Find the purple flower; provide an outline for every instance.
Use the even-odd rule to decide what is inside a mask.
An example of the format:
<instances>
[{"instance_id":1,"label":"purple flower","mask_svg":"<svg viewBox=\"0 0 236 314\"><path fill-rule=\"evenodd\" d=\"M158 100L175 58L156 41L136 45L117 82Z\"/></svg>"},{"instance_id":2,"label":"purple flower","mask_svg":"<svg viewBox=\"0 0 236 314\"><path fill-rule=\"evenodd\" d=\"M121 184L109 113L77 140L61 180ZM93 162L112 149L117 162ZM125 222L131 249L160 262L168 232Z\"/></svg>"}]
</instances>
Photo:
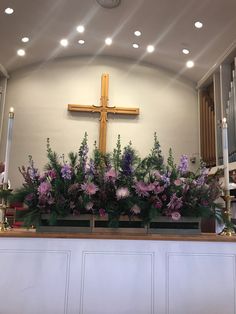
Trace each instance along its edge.
<instances>
[{"instance_id":1,"label":"purple flower","mask_svg":"<svg viewBox=\"0 0 236 314\"><path fill-rule=\"evenodd\" d=\"M173 210L179 210L182 206L183 204L182 197L177 197L175 192L171 197L170 201L167 205L168 209Z\"/></svg>"},{"instance_id":2,"label":"purple flower","mask_svg":"<svg viewBox=\"0 0 236 314\"><path fill-rule=\"evenodd\" d=\"M186 173L188 169L188 159L187 155L182 155L180 159L180 163L178 167L178 169L182 175L183 174Z\"/></svg>"},{"instance_id":3,"label":"purple flower","mask_svg":"<svg viewBox=\"0 0 236 314\"><path fill-rule=\"evenodd\" d=\"M34 180L39 178L39 174L38 169L37 169L33 167L28 167L28 173L29 175L31 180Z\"/></svg>"},{"instance_id":4,"label":"purple flower","mask_svg":"<svg viewBox=\"0 0 236 314\"><path fill-rule=\"evenodd\" d=\"M169 178L170 174L168 172L167 174L163 174L161 178L164 183L164 187L166 187L170 185L170 176Z\"/></svg>"},{"instance_id":5,"label":"purple flower","mask_svg":"<svg viewBox=\"0 0 236 314\"><path fill-rule=\"evenodd\" d=\"M64 164L61 169L61 173L63 178L69 180L71 179L72 175L72 170L71 166L67 165L69 164Z\"/></svg>"},{"instance_id":6,"label":"purple flower","mask_svg":"<svg viewBox=\"0 0 236 314\"><path fill-rule=\"evenodd\" d=\"M116 194L117 200L123 199L128 197L130 194L130 193L127 187L122 187L116 190Z\"/></svg>"},{"instance_id":7,"label":"purple flower","mask_svg":"<svg viewBox=\"0 0 236 314\"><path fill-rule=\"evenodd\" d=\"M124 153L122 157L121 164L122 171L125 176L129 176L133 173L133 169L132 165L134 157L134 152L132 148L130 147L126 147Z\"/></svg>"},{"instance_id":8,"label":"purple flower","mask_svg":"<svg viewBox=\"0 0 236 314\"><path fill-rule=\"evenodd\" d=\"M93 195L98 191L98 187L93 183L85 183L81 185L82 190L86 193L85 194L89 195Z\"/></svg>"},{"instance_id":9,"label":"purple flower","mask_svg":"<svg viewBox=\"0 0 236 314\"><path fill-rule=\"evenodd\" d=\"M142 197L149 196L148 190L148 186L142 181L138 181L136 182L134 187L136 192L139 196L144 196Z\"/></svg>"}]
</instances>

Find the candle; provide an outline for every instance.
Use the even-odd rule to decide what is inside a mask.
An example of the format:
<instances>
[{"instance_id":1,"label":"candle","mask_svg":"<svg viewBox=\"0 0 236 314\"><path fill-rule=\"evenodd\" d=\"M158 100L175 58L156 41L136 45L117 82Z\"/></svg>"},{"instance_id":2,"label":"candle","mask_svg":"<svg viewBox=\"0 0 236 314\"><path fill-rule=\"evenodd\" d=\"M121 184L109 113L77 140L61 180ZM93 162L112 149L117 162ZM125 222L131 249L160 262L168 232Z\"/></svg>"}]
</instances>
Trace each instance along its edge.
<instances>
[{"instance_id":1,"label":"candle","mask_svg":"<svg viewBox=\"0 0 236 314\"><path fill-rule=\"evenodd\" d=\"M11 147L13 131L14 114L14 110L11 106L9 113L8 123L7 138L6 146L5 159L5 164L4 179L4 183L6 184L8 183L9 165L9 160Z\"/></svg>"},{"instance_id":2,"label":"candle","mask_svg":"<svg viewBox=\"0 0 236 314\"><path fill-rule=\"evenodd\" d=\"M229 191L229 170L228 153L228 142L227 125L226 118L223 118L222 125L222 135L223 153L223 158L224 172L225 190L228 191Z\"/></svg>"}]
</instances>

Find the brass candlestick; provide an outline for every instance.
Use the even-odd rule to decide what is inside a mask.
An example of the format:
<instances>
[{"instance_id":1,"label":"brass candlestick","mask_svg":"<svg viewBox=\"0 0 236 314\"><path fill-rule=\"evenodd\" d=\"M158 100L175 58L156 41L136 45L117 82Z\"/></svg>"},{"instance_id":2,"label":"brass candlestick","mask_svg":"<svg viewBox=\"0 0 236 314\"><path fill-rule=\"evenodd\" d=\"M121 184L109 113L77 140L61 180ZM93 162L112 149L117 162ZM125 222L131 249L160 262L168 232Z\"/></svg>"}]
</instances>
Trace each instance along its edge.
<instances>
[{"instance_id":1,"label":"brass candlestick","mask_svg":"<svg viewBox=\"0 0 236 314\"><path fill-rule=\"evenodd\" d=\"M9 196L12 190L8 188L8 184L7 183L3 183L0 187L0 201L1 199L0 208L1 217L0 222L0 232L3 232L10 228L10 227L7 221L6 215L6 211L9 206Z\"/></svg>"},{"instance_id":2,"label":"brass candlestick","mask_svg":"<svg viewBox=\"0 0 236 314\"><path fill-rule=\"evenodd\" d=\"M225 202L225 206L223 214L224 221L225 223L225 227L221 233L219 234L224 235L231 236L234 234L235 234L234 226L231 220L232 216L231 207L231 199L234 198L230 195L230 191L229 190L225 190L225 194L223 197L223 198Z\"/></svg>"}]
</instances>

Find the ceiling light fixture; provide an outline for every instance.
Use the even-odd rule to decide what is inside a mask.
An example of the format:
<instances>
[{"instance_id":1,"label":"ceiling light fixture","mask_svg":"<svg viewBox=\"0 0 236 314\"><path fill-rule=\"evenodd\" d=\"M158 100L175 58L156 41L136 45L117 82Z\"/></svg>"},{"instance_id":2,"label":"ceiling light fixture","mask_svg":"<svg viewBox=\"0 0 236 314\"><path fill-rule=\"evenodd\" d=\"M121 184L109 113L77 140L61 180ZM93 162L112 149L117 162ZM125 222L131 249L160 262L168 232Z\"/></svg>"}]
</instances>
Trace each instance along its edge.
<instances>
[{"instance_id":1,"label":"ceiling light fixture","mask_svg":"<svg viewBox=\"0 0 236 314\"><path fill-rule=\"evenodd\" d=\"M81 39L82 40L78 40L78 42L81 46L82 45L86 42L85 41Z\"/></svg>"},{"instance_id":2,"label":"ceiling light fixture","mask_svg":"<svg viewBox=\"0 0 236 314\"><path fill-rule=\"evenodd\" d=\"M29 38L28 37L24 37L20 40L24 43L25 43L29 42Z\"/></svg>"},{"instance_id":3,"label":"ceiling light fixture","mask_svg":"<svg viewBox=\"0 0 236 314\"><path fill-rule=\"evenodd\" d=\"M85 28L83 25L80 25L76 28L77 32L82 33L84 32Z\"/></svg>"},{"instance_id":4,"label":"ceiling light fixture","mask_svg":"<svg viewBox=\"0 0 236 314\"><path fill-rule=\"evenodd\" d=\"M187 61L186 64L187 68L191 68L194 67L194 62L191 60Z\"/></svg>"},{"instance_id":5,"label":"ceiling light fixture","mask_svg":"<svg viewBox=\"0 0 236 314\"><path fill-rule=\"evenodd\" d=\"M137 30L134 32L134 35L138 37L141 36L141 31Z\"/></svg>"},{"instance_id":6,"label":"ceiling light fixture","mask_svg":"<svg viewBox=\"0 0 236 314\"><path fill-rule=\"evenodd\" d=\"M112 39L110 38L106 38L105 40L105 44L109 46L112 44Z\"/></svg>"},{"instance_id":7,"label":"ceiling light fixture","mask_svg":"<svg viewBox=\"0 0 236 314\"><path fill-rule=\"evenodd\" d=\"M195 27L199 29L203 27L203 23L199 21L197 21L194 23Z\"/></svg>"},{"instance_id":8,"label":"ceiling light fixture","mask_svg":"<svg viewBox=\"0 0 236 314\"><path fill-rule=\"evenodd\" d=\"M19 49L18 51L17 49L17 54L20 56L25 56L25 50L23 49Z\"/></svg>"},{"instance_id":9,"label":"ceiling light fixture","mask_svg":"<svg viewBox=\"0 0 236 314\"><path fill-rule=\"evenodd\" d=\"M121 1L122 0L96 0L98 4L104 8L110 8L108 9L114 8L120 5Z\"/></svg>"},{"instance_id":10,"label":"ceiling light fixture","mask_svg":"<svg viewBox=\"0 0 236 314\"><path fill-rule=\"evenodd\" d=\"M186 55L190 53L190 50L186 48L184 48L183 50L182 48L182 53Z\"/></svg>"},{"instance_id":11,"label":"ceiling light fixture","mask_svg":"<svg viewBox=\"0 0 236 314\"><path fill-rule=\"evenodd\" d=\"M5 13L9 15L13 14L14 10L11 8L9 7L5 9Z\"/></svg>"},{"instance_id":12,"label":"ceiling light fixture","mask_svg":"<svg viewBox=\"0 0 236 314\"><path fill-rule=\"evenodd\" d=\"M68 46L68 40L66 39L61 39L60 42L61 46L66 47Z\"/></svg>"},{"instance_id":13,"label":"ceiling light fixture","mask_svg":"<svg viewBox=\"0 0 236 314\"><path fill-rule=\"evenodd\" d=\"M132 47L133 45L133 48L138 49L139 47L140 46L136 43L133 43Z\"/></svg>"},{"instance_id":14,"label":"ceiling light fixture","mask_svg":"<svg viewBox=\"0 0 236 314\"><path fill-rule=\"evenodd\" d=\"M155 49L153 45L148 45L147 48L147 52L152 53Z\"/></svg>"}]
</instances>

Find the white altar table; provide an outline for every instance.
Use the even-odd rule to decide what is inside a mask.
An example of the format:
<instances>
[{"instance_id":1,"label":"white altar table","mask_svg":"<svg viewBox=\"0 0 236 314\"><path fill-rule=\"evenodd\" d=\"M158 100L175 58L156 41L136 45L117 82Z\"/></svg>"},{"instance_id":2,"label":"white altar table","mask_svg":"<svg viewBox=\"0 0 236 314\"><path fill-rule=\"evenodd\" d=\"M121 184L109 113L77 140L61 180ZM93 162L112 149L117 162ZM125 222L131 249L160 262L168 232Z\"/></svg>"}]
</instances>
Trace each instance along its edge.
<instances>
[{"instance_id":1,"label":"white altar table","mask_svg":"<svg viewBox=\"0 0 236 314\"><path fill-rule=\"evenodd\" d=\"M235 274L236 258L236 237L230 237L211 235L182 236L150 235L137 236L133 235L85 234L41 234L29 232L20 232L9 231L0 234L0 265L1 269L0 290L0 314L212 314L236 314L235 304L236 282Z\"/></svg>"}]
</instances>

